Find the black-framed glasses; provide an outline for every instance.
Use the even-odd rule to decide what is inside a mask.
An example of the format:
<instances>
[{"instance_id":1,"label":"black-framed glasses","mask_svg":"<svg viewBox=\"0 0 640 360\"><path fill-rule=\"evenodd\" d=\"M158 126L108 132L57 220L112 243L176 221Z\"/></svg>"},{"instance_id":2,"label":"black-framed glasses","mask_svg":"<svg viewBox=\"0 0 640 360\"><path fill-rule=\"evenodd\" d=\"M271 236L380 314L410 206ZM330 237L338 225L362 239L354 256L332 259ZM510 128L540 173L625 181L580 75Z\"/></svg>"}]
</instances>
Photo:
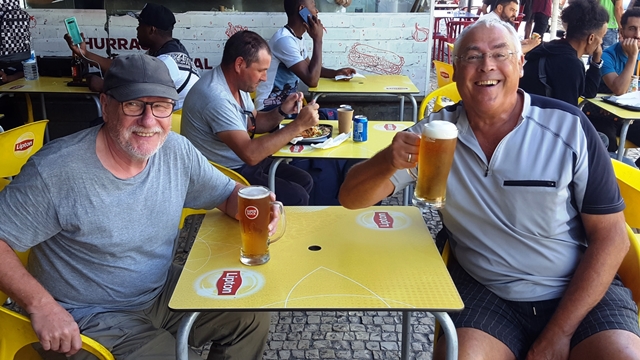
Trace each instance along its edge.
<instances>
[{"instance_id":1,"label":"black-framed glasses","mask_svg":"<svg viewBox=\"0 0 640 360\"><path fill-rule=\"evenodd\" d=\"M143 114L148 104L151 108L152 115L158 118L166 118L171 116L176 103L170 101L166 101L146 102L138 100L130 100L128 101L121 102L121 106L124 114L130 116L139 116Z\"/></svg>"},{"instance_id":2,"label":"black-framed glasses","mask_svg":"<svg viewBox=\"0 0 640 360\"><path fill-rule=\"evenodd\" d=\"M253 139L255 135L256 129L256 120L254 115L252 111L244 110L243 109L243 114L247 116L251 123L251 125L248 129L248 133L249 133L251 139Z\"/></svg>"},{"instance_id":3,"label":"black-framed glasses","mask_svg":"<svg viewBox=\"0 0 640 360\"><path fill-rule=\"evenodd\" d=\"M486 53L469 53L460 56L456 56L455 58L462 61L466 63L475 64L480 63L486 59L493 58L497 62L503 62L510 58L510 57L516 53L512 51L498 51L500 52Z\"/></svg>"}]
</instances>

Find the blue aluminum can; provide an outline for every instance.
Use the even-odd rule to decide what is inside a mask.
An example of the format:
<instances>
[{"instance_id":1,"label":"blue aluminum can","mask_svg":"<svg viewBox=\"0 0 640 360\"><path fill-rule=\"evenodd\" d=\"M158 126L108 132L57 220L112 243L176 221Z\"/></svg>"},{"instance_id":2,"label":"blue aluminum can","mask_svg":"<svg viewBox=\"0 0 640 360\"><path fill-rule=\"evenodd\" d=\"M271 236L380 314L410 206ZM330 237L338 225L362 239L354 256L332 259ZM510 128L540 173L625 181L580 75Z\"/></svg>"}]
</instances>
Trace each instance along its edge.
<instances>
[{"instance_id":1,"label":"blue aluminum can","mask_svg":"<svg viewBox=\"0 0 640 360\"><path fill-rule=\"evenodd\" d=\"M353 142L363 142L367 141L368 137L368 120L366 116L362 115L355 115L353 122Z\"/></svg>"}]
</instances>

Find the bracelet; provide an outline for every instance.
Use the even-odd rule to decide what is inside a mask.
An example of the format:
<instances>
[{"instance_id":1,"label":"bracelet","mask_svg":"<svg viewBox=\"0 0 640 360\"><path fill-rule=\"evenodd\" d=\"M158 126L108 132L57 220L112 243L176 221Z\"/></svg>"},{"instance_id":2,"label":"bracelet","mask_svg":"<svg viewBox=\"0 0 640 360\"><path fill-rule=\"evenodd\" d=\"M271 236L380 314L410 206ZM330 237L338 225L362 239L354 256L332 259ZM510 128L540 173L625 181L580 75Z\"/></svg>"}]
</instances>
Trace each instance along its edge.
<instances>
[{"instance_id":1,"label":"bracelet","mask_svg":"<svg viewBox=\"0 0 640 360\"><path fill-rule=\"evenodd\" d=\"M290 115L284 112L283 111L281 107L281 105L277 108L280 115L286 118L287 117Z\"/></svg>"},{"instance_id":2,"label":"bracelet","mask_svg":"<svg viewBox=\"0 0 640 360\"><path fill-rule=\"evenodd\" d=\"M602 59L597 63L596 63L592 60L591 59L590 64L600 69L600 67L601 69L603 65L603 61Z\"/></svg>"}]
</instances>

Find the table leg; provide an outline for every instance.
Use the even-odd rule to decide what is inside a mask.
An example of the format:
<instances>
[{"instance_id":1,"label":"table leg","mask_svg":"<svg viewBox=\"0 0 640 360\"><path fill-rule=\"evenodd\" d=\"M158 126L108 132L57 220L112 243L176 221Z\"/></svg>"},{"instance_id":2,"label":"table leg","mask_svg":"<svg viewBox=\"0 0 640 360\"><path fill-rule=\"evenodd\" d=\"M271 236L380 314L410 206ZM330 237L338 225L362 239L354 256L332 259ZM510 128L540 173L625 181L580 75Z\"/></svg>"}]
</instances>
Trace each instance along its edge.
<instances>
[{"instance_id":1,"label":"table leg","mask_svg":"<svg viewBox=\"0 0 640 360\"><path fill-rule=\"evenodd\" d=\"M270 190L275 193L275 176L277 168L279 165L284 159L285 158L277 158L271 163L268 176L268 185Z\"/></svg>"},{"instance_id":2,"label":"table leg","mask_svg":"<svg viewBox=\"0 0 640 360\"><path fill-rule=\"evenodd\" d=\"M410 326L412 314L410 311L403 311L402 314L403 319L402 322L402 331L401 353L400 360L408 360L411 348Z\"/></svg>"},{"instance_id":3,"label":"table leg","mask_svg":"<svg viewBox=\"0 0 640 360\"><path fill-rule=\"evenodd\" d=\"M405 98L404 94L398 96L400 99L400 106L399 117L400 121L404 121L404 102Z\"/></svg>"},{"instance_id":4,"label":"table leg","mask_svg":"<svg viewBox=\"0 0 640 360\"><path fill-rule=\"evenodd\" d=\"M432 313L440 324L444 332L447 346L446 360L458 360L458 340L456 330L454 325L449 315L445 312L432 312Z\"/></svg>"},{"instance_id":5,"label":"table leg","mask_svg":"<svg viewBox=\"0 0 640 360\"><path fill-rule=\"evenodd\" d=\"M42 119L47 119L48 121L46 110L45 102L44 93L40 93L40 97L42 114ZM49 142L50 140L49 135L48 126L45 127L44 142L45 144Z\"/></svg>"},{"instance_id":6,"label":"table leg","mask_svg":"<svg viewBox=\"0 0 640 360\"><path fill-rule=\"evenodd\" d=\"M412 116L414 124L415 123L419 120L418 117L418 106L415 97L411 94L407 94L407 95L412 103L413 111Z\"/></svg>"},{"instance_id":7,"label":"table leg","mask_svg":"<svg viewBox=\"0 0 640 360\"><path fill-rule=\"evenodd\" d=\"M188 360L188 339L190 331L193 325L200 313L198 312L191 312L185 314L181 321L176 337L176 360Z\"/></svg>"},{"instance_id":8,"label":"table leg","mask_svg":"<svg viewBox=\"0 0 640 360\"><path fill-rule=\"evenodd\" d=\"M625 144L628 130L629 126L633 123L633 120L631 120L625 119L624 121L623 119L623 124L621 129L621 133L619 139L619 144L617 152L617 160L620 161L623 159L625 150Z\"/></svg>"},{"instance_id":9,"label":"table leg","mask_svg":"<svg viewBox=\"0 0 640 360\"><path fill-rule=\"evenodd\" d=\"M409 185L403 190L403 206L407 206L410 204L410 200L412 192L412 187L413 186Z\"/></svg>"}]
</instances>

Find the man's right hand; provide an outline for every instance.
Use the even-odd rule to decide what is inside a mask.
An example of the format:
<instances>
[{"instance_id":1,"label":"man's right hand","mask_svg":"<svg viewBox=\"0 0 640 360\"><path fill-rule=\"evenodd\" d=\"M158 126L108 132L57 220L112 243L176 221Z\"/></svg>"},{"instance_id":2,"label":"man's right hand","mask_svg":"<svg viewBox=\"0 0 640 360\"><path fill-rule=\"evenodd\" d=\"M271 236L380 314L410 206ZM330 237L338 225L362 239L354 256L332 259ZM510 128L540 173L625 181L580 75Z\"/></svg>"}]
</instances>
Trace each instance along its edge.
<instances>
[{"instance_id":1,"label":"man's right hand","mask_svg":"<svg viewBox=\"0 0 640 360\"><path fill-rule=\"evenodd\" d=\"M625 54L630 59L636 59L638 55L638 47L637 40L634 38L624 38L621 43L622 49Z\"/></svg>"},{"instance_id":2,"label":"man's right hand","mask_svg":"<svg viewBox=\"0 0 640 360\"><path fill-rule=\"evenodd\" d=\"M317 15L309 16L308 23L304 23L308 33L311 38L314 42L322 41L323 35L324 27L321 21Z\"/></svg>"},{"instance_id":3,"label":"man's right hand","mask_svg":"<svg viewBox=\"0 0 640 360\"><path fill-rule=\"evenodd\" d=\"M54 301L42 306L35 310L29 308L32 326L44 350L48 351L50 350L70 356L78 352L82 346L82 342L78 325L67 311L56 302Z\"/></svg>"},{"instance_id":4,"label":"man's right hand","mask_svg":"<svg viewBox=\"0 0 640 360\"><path fill-rule=\"evenodd\" d=\"M76 55L82 58L86 56L83 55L86 53L86 44L85 40L84 33L80 33L83 40L83 42L77 45L74 45L71 36L68 34L64 34L64 38L71 51Z\"/></svg>"},{"instance_id":5,"label":"man's right hand","mask_svg":"<svg viewBox=\"0 0 640 360\"><path fill-rule=\"evenodd\" d=\"M291 124L295 124L299 126L300 132L304 130L308 129L318 124L319 120L319 116L318 112L319 106L316 102L312 102L303 108L302 108L300 112L295 119Z\"/></svg>"},{"instance_id":6,"label":"man's right hand","mask_svg":"<svg viewBox=\"0 0 640 360\"><path fill-rule=\"evenodd\" d=\"M418 156L420 144L420 136L416 134L404 131L402 132L398 132L394 137L390 146L385 150L388 163L398 170L403 169L412 168L416 166L418 161Z\"/></svg>"}]
</instances>

